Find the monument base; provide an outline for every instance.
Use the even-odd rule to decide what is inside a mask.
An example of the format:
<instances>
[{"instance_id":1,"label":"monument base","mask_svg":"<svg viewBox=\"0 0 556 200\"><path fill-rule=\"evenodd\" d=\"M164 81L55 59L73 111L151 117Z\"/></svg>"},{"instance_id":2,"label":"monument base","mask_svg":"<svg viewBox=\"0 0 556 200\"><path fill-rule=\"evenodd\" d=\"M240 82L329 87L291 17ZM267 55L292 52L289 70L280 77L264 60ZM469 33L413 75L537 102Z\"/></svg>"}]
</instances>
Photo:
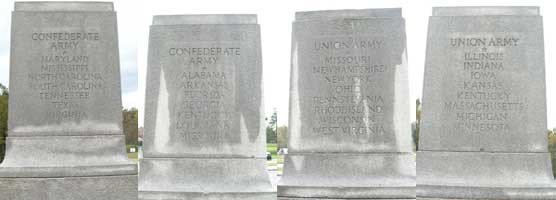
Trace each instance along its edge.
<instances>
[{"instance_id":1,"label":"monument base","mask_svg":"<svg viewBox=\"0 0 556 200\"><path fill-rule=\"evenodd\" d=\"M139 199L142 200L276 200L276 193L270 192L272 193L195 193L189 192L185 193L175 192L151 192L139 191Z\"/></svg>"},{"instance_id":2,"label":"monument base","mask_svg":"<svg viewBox=\"0 0 556 200\"><path fill-rule=\"evenodd\" d=\"M493 200L545 200L556 199L556 187L539 187L521 188L517 187L513 188L509 187L469 187L447 186L431 186L427 185L421 186L418 187L418 200L474 200L478 199Z\"/></svg>"},{"instance_id":3,"label":"monument base","mask_svg":"<svg viewBox=\"0 0 556 200\"><path fill-rule=\"evenodd\" d=\"M270 182L269 176L266 170L266 160L263 158L144 158L140 160L139 191L139 199L144 200L168 200L172 199L203 200L276 200L276 193Z\"/></svg>"},{"instance_id":4,"label":"monument base","mask_svg":"<svg viewBox=\"0 0 556 200\"><path fill-rule=\"evenodd\" d=\"M550 157L550 153L503 153L481 152L453 152L419 151L418 156L417 170L419 174L417 192L418 199L514 199L525 200L556 199L556 183L553 178Z\"/></svg>"},{"instance_id":5,"label":"monument base","mask_svg":"<svg viewBox=\"0 0 556 200\"><path fill-rule=\"evenodd\" d=\"M133 200L137 200L137 175L124 175L122 176L106 176L84 177L71 177L49 178L0 178L0 199L19 200L98 200L102 199Z\"/></svg>"},{"instance_id":6,"label":"monument base","mask_svg":"<svg viewBox=\"0 0 556 200\"><path fill-rule=\"evenodd\" d=\"M341 199L336 198L332 199L328 198L293 198L283 197L279 197L278 200L350 200L345 198ZM354 200L409 200L407 199L363 199L358 198Z\"/></svg>"},{"instance_id":7,"label":"monument base","mask_svg":"<svg viewBox=\"0 0 556 200\"><path fill-rule=\"evenodd\" d=\"M137 175L137 164L129 160L125 151L125 135L96 135L94 136L53 136L41 137L37 136L31 137L6 137L6 156L4 160L0 165L0 178L41 178L64 177L85 177L108 176Z\"/></svg>"},{"instance_id":8,"label":"monument base","mask_svg":"<svg viewBox=\"0 0 556 200\"><path fill-rule=\"evenodd\" d=\"M291 153L286 156L285 161L283 174L278 187L278 195L280 199L415 199L415 155L412 153L384 153L362 154L330 153L315 153L301 154Z\"/></svg>"}]
</instances>

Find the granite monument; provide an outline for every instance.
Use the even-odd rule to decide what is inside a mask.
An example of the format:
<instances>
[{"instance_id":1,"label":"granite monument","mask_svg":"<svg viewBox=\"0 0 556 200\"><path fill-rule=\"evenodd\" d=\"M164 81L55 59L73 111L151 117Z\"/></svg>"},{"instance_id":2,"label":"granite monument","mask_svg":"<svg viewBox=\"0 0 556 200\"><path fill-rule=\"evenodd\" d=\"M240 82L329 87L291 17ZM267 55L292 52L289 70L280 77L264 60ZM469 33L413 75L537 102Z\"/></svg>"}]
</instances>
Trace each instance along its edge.
<instances>
[{"instance_id":1,"label":"granite monument","mask_svg":"<svg viewBox=\"0 0 556 200\"><path fill-rule=\"evenodd\" d=\"M6 158L0 165L0 198L13 200L28 199L67 200L89 200L107 199L130 200L137 199L137 166L127 158L122 127L120 76L116 14L110 2L16 2L12 18L10 75L9 128L6 140Z\"/></svg>"},{"instance_id":2,"label":"granite monument","mask_svg":"<svg viewBox=\"0 0 556 200\"><path fill-rule=\"evenodd\" d=\"M283 175L278 186L278 197L283 200L312 199L415 199L415 155L412 150L412 144L409 115L408 80L405 29L405 22L401 14L401 8L385 9L342 10L298 12L293 23L292 54L290 90L290 104L288 154L285 159Z\"/></svg>"},{"instance_id":3,"label":"granite monument","mask_svg":"<svg viewBox=\"0 0 556 200\"><path fill-rule=\"evenodd\" d=\"M545 71L544 61L543 24L538 7L441 7L433 9L433 15L429 20L429 27L424 81L423 104L419 151L417 155L417 195L419 199L556 199L556 185L553 179L550 157L547 149Z\"/></svg>"},{"instance_id":4,"label":"granite monument","mask_svg":"<svg viewBox=\"0 0 556 200\"><path fill-rule=\"evenodd\" d=\"M256 15L163 15L154 17L150 31L147 78L144 153L144 158L140 160L139 191L139 199L238 200L267 200L276 199L276 193L270 182L266 169L266 156L262 96L262 70L260 36L260 31Z\"/></svg>"}]
</instances>

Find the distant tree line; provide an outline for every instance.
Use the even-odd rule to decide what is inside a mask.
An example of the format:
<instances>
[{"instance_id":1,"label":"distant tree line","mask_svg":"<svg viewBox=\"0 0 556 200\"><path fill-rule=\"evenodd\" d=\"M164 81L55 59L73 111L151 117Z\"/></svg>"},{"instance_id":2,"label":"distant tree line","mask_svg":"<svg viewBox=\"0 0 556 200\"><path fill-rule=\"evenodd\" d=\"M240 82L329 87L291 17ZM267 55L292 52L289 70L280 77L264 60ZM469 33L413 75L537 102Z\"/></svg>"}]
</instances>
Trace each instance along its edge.
<instances>
[{"instance_id":1,"label":"distant tree line","mask_svg":"<svg viewBox=\"0 0 556 200\"><path fill-rule=\"evenodd\" d=\"M126 145L137 145L138 143L138 131L139 133L138 124L138 110L137 108L133 108L127 109L124 108L122 111L123 119L122 126L123 124L123 130L125 135Z\"/></svg>"},{"instance_id":2,"label":"distant tree line","mask_svg":"<svg viewBox=\"0 0 556 200\"><path fill-rule=\"evenodd\" d=\"M277 113L278 112L274 111L271 116L270 118L266 118L267 123L266 130L266 143L277 144L278 149L283 148L287 148L288 132L288 127L286 126L278 126L277 123Z\"/></svg>"},{"instance_id":3,"label":"distant tree line","mask_svg":"<svg viewBox=\"0 0 556 200\"><path fill-rule=\"evenodd\" d=\"M266 129L266 142L269 143L277 143L277 113L278 112L274 111L270 118L265 118L265 119L267 122L268 123Z\"/></svg>"},{"instance_id":4,"label":"distant tree line","mask_svg":"<svg viewBox=\"0 0 556 200\"><path fill-rule=\"evenodd\" d=\"M5 152L5 139L7 134L8 126L7 128L8 116L8 99L9 95L8 88L3 85L0 82L0 161L1 163L4 158Z\"/></svg>"},{"instance_id":5,"label":"distant tree line","mask_svg":"<svg viewBox=\"0 0 556 200\"><path fill-rule=\"evenodd\" d=\"M416 121L412 123L412 136L414 144L414 148L416 152L418 150L419 136L420 127L421 119L421 115L422 109L420 99L417 99L416 102Z\"/></svg>"},{"instance_id":6,"label":"distant tree line","mask_svg":"<svg viewBox=\"0 0 556 200\"><path fill-rule=\"evenodd\" d=\"M556 128L552 130L547 130L548 136L548 149L551 155L552 163L553 174L556 176Z\"/></svg>"}]
</instances>

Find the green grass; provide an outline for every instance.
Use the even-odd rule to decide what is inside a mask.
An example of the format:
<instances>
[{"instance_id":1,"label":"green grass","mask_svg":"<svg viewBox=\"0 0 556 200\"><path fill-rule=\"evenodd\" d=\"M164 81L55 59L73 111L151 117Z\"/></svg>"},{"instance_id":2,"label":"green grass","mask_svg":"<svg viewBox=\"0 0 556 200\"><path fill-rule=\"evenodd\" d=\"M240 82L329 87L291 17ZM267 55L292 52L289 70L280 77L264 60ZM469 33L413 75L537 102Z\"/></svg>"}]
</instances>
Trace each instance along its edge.
<instances>
[{"instance_id":1,"label":"green grass","mask_svg":"<svg viewBox=\"0 0 556 200\"><path fill-rule=\"evenodd\" d=\"M136 152L132 153L127 153L128 158L130 159L137 160L138 158L138 153Z\"/></svg>"},{"instance_id":2,"label":"green grass","mask_svg":"<svg viewBox=\"0 0 556 200\"><path fill-rule=\"evenodd\" d=\"M277 153L278 147L277 149L277 144L273 143L268 143L266 148L267 152L271 153L273 160L272 162L267 162L267 165L270 166L276 166L279 164L283 164L284 162L284 156L282 155L278 155ZM282 172L282 167L277 167L277 170L278 172Z\"/></svg>"},{"instance_id":3,"label":"green grass","mask_svg":"<svg viewBox=\"0 0 556 200\"><path fill-rule=\"evenodd\" d=\"M277 155L277 153L278 147L276 143L268 143L267 146L267 151L271 153L273 159L277 159L277 164L283 164L284 162L284 156L282 155Z\"/></svg>"},{"instance_id":4,"label":"green grass","mask_svg":"<svg viewBox=\"0 0 556 200\"><path fill-rule=\"evenodd\" d=\"M273 159L277 158L277 144L275 143L268 143L266 149L267 149L266 151L271 153Z\"/></svg>"},{"instance_id":5,"label":"green grass","mask_svg":"<svg viewBox=\"0 0 556 200\"><path fill-rule=\"evenodd\" d=\"M269 143L268 145L267 143L267 151L271 153L273 160L275 159L276 162L267 162L268 166L276 166L279 164L283 164L284 162L284 155L278 155L277 153L278 147L277 149L277 144L273 143ZM278 167L277 170L278 172L282 172L283 168L284 167Z\"/></svg>"},{"instance_id":6,"label":"green grass","mask_svg":"<svg viewBox=\"0 0 556 200\"><path fill-rule=\"evenodd\" d=\"M127 153L128 158L131 160L135 161L136 163L138 160L138 149L136 145L126 145L126 152L128 152L129 149L133 147L135 147L136 151L136 152L131 153Z\"/></svg>"}]
</instances>

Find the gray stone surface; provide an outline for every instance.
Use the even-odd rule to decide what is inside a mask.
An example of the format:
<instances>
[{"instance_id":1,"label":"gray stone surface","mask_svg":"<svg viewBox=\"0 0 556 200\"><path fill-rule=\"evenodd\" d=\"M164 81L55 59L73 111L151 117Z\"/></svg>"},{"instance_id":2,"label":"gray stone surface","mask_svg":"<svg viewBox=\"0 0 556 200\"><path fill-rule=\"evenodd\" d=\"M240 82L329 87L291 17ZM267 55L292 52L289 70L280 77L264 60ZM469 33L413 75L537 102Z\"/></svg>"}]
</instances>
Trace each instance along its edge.
<instances>
[{"instance_id":1,"label":"gray stone surface","mask_svg":"<svg viewBox=\"0 0 556 200\"><path fill-rule=\"evenodd\" d=\"M14 7L14 11L97 11L101 12L106 11L114 11L114 7L112 3L104 2L89 2L69 1L65 2L61 1L40 1L32 2L28 1L28 2L23 1L21 2L16 2Z\"/></svg>"},{"instance_id":2,"label":"gray stone surface","mask_svg":"<svg viewBox=\"0 0 556 200\"><path fill-rule=\"evenodd\" d=\"M137 200L137 175L123 175L121 176L106 176L84 177L63 177L41 178L0 178L0 199L13 200Z\"/></svg>"},{"instance_id":3,"label":"gray stone surface","mask_svg":"<svg viewBox=\"0 0 556 200\"><path fill-rule=\"evenodd\" d=\"M152 25L168 25L191 24L257 24L257 19L256 15L252 14L225 14L221 15L215 14L206 14L202 15L158 15L153 17L153 21Z\"/></svg>"},{"instance_id":4,"label":"gray stone surface","mask_svg":"<svg viewBox=\"0 0 556 200\"><path fill-rule=\"evenodd\" d=\"M417 199L420 200L453 200L477 200L482 199L505 200L511 200L515 199L524 200L551 200L556 199L556 194L554 191L554 187L549 186L543 187L476 187L454 186L433 186L425 185L423 186L419 185L417 191L418 195Z\"/></svg>"},{"instance_id":5,"label":"gray stone surface","mask_svg":"<svg viewBox=\"0 0 556 200\"><path fill-rule=\"evenodd\" d=\"M335 10L308 11L302 12L295 12L295 21L316 20L326 20L339 19L354 18L358 19L365 18L401 18L402 16L401 9L397 8L388 8L384 9L357 9Z\"/></svg>"},{"instance_id":6,"label":"gray stone surface","mask_svg":"<svg viewBox=\"0 0 556 200\"><path fill-rule=\"evenodd\" d=\"M428 185L438 184L443 185L463 186L486 187L492 186L507 187L534 186L542 187L553 183L550 157L550 153L501 153L479 152L440 152L419 152L417 161L418 177L419 184Z\"/></svg>"},{"instance_id":7,"label":"gray stone surface","mask_svg":"<svg viewBox=\"0 0 556 200\"><path fill-rule=\"evenodd\" d=\"M140 163L141 167L139 185L140 199L276 199L276 195L266 171L265 144L262 98L262 70L259 26L256 22L256 15L185 15L183 16L155 16L150 30L148 67L146 101L144 156Z\"/></svg>"},{"instance_id":8,"label":"gray stone surface","mask_svg":"<svg viewBox=\"0 0 556 200\"><path fill-rule=\"evenodd\" d=\"M147 95L146 104L144 157L210 157L221 156L265 158L265 140L262 110L261 60L259 24L215 24L197 25L183 24L181 25L151 25L150 40L149 65L147 79ZM186 49L196 52L186 56Z\"/></svg>"},{"instance_id":9,"label":"gray stone surface","mask_svg":"<svg viewBox=\"0 0 556 200\"><path fill-rule=\"evenodd\" d=\"M373 152L411 152L410 126L399 122L410 121L407 112L409 105L407 98L408 94L404 22L403 18L381 18L303 21L294 22L294 44L292 59L290 125L289 152L352 152L356 153ZM353 43L359 44L364 43L363 48L351 48L344 44L353 45Z\"/></svg>"},{"instance_id":10,"label":"gray stone surface","mask_svg":"<svg viewBox=\"0 0 556 200\"><path fill-rule=\"evenodd\" d=\"M546 101L545 92L542 20L541 16L519 16L457 17L430 17L428 51L425 74L424 103L423 122L420 128L423 132L420 149L426 150L526 152L547 152L546 134L539 134L546 132ZM483 129L496 126L495 131L481 131L481 126L471 126L476 124L487 124ZM483 116L474 113L488 114L489 123L483 123L488 120L473 120ZM487 45L473 45L477 39L485 41ZM499 43L489 43L499 39L508 41ZM486 60L480 58L485 55L493 58ZM494 107L490 110L478 110L490 108L485 106ZM464 121L457 119L470 119ZM460 26L455 24L465 24Z\"/></svg>"},{"instance_id":11,"label":"gray stone surface","mask_svg":"<svg viewBox=\"0 0 556 200\"><path fill-rule=\"evenodd\" d=\"M39 2L35 10L15 10L12 15L12 33L10 83L10 96L15 101L10 101L9 110L9 133L10 137L21 136L82 135L122 135L122 128L121 99L118 43L116 30L116 13L112 11L93 12L85 11L72 12L60 11L36 11L40 6L44 5L48 8L49 3ZM90 3L68 3L73 6L89 7ZM27 5L32 3L16 3L16 5ZM104 3L108 8L112 3ZM60 7L62 3L53 3ZM97 7L97 2L91 4Z\"/></svg>"},{"instance_id":12,"label":"gray stone surface","mask_svg":"<svg viewBox=\"0 0 556 200\"><path fill-rule=\"evenodd\" d=\"M348 200L350 199L342 198L297 198L283 197L279 197L278 200ZM408 199L403 199L393 198L395 199L389 198L374 198L370 199L366 198L357 198L357 200L406 200Z\"/></svg>"},{"instance_id":13,"label":"gray stone surface","mask_svg":"<svg viewBox=\"0 0 556 200\"><path fill-rule=\"evenodd\" d=\"M123 176L107 176L85 177L72 177L32 178L0 178L0 189L1 199L12 200L89 200L111 199L124 200L137 200L137 175L125 175Z\"/></svg>"},{"instance_id":14,"label":"gray stone surface","mask_svg":"<svg viewBox=\"0 0 556 200\"><path fill-rule=\"evenodd\" d=\"M279 185L279 197L315 197L338 198L354 199L369 198L375 199L386 198L401 198L410 199L415 198L415 163L414 155L406 154L351 154L347 153L319 154L291 154L286 157L284 168L284 173Z\"/></svg>"},{"instance_id":15,"label":"gray stone surface","mask_svg":"<svg viewBox=\"0 0 556 200\"><path fill-rule=\"evenodd\" d=\"M139 180L142 184L139 186L140 196L147 195L152 191L163 191L171 193L183 193L184 197L191 193L209 193L218 194L231 193L261 195L266 196L271 195L275 197L276 193L268 190L271 186L268 175L266 171L266 162L261 162L261 159L251 158L240 159L234 158L146 158L141 160L141 175Z\"/></svg>"},{"instance_id":16,"label":"gray stone surface","mask_svg":"<svg viewBox=\"0 0 556 200\"><path fill-rule=\"evenodd\" d=\"M433 16L487 16L492 15L490 16L503 15L525 15L536 16L540 15L540 11L539 7L531 6L511 7L513 6L493 6L489 7L479 6L470 6L468 7L437 7L433 8Z\"/></svg>"},{"instance_id":17,"label":"gray stone surface","mask_svg":"<svg viewBox=\"0 0 556 200\"><path fill-rule=\"evenodd\" d=\"M203 192L189 193L179 193L157 192L150 192L148 193L140 193L140 199L143 200L179 200L224 200L267 200L276 199L276 193L270 192L272 193L240 193L236 192L232 193L207 193Z\"/></svg>"},{"instance_id":18,"label":"gray stone surface","mask_svg":"<svg viewBox=\"0 0 556 200\"><path fill-rule=\"evenodd\" d=\"M60 136L38 137L8 137L6 153L6 157L0 166L0 177L55 177L78 176L92 176L113 175L120 175L137 174L137 165L129 161L123 147L124 141L124 136L116 135L110 136L82 136L76 137Z\"/></svg>"},{"instance_id":19,"label":"gray stone surface","mask_svg":"<svg viewBox=\"0 0 556 200\"><path fill-rule=\"evenodd\" d=\"M0 197L6 196L10 199L137 199L137 165L127 159L122 126L120 76L116 16L111 2L16 2L12 19L9 119L5 161L0 166Z\"/></svg>"},{"instance_id":20,"label":"gray stone surface","mask_svg":"<svg viewBox=\"0 0 556 200\"><path fill-rule=\"evenodd\" d=\"M415 199L415 163L409 124L409 112L405 31L405 23L400 9L367 9L363 10L320 11L297 13L293 28L289 137L288 145L289 153L285 160L283 176L278 187L278 197L360 199L401 198Z\"/></svg>"},{"instance_id":21,"label":"gray stone surface","mask_svg":"<svg viewBox=\"0 0 556 200\"><path fill-rule=\"evenodd\" d=\"M538 7L454 7L433 9L434 16L430 17L424 84L423 106L417 167L418 198L473 199L556 199L556 184L553 179L549 154L547 149L546 126L546 105L542 18L538 13Z\"/></svg>"}]
</instances>

